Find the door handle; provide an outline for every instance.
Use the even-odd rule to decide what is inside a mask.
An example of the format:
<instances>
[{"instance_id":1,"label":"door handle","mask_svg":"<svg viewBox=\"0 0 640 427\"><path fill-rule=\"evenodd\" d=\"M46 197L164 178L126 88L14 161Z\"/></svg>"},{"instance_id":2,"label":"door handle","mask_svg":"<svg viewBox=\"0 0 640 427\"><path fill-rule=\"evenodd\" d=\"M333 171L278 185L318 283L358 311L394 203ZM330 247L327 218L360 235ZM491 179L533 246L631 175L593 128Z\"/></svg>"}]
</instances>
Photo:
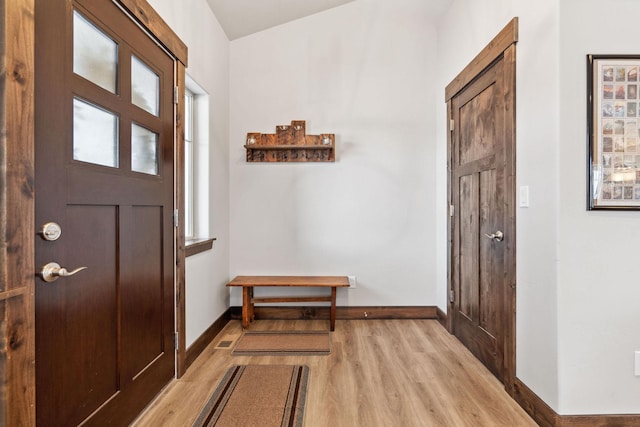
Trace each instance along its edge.
<instances>
[{"instance_id":1,"label":"door handle","mask_svg":"<svg viewBox=\"0 0 640 427\"><path fill-rule=\"evenodd\" d=\"M42 267L42 269L39 273L43 280L47 282L52 282L58 279L58 277L66 277L74 275L80 271L85 269L89 267L80 267L73 270L69 271L65 268L54 262L51 262Z\"/></svg>"},{"instance_id":2,"label":"door handle","mask_svg":"<svg viewBox=\"0 0 640 427\"><path fill-rule=\"evenodd\" d=\"M500 242L503 241L504 237L504 233L501 231L499 230L494 233L490 234L485 234L487 233L483 234L490 239L493 240Z\"/></svg>"}]
</instances>

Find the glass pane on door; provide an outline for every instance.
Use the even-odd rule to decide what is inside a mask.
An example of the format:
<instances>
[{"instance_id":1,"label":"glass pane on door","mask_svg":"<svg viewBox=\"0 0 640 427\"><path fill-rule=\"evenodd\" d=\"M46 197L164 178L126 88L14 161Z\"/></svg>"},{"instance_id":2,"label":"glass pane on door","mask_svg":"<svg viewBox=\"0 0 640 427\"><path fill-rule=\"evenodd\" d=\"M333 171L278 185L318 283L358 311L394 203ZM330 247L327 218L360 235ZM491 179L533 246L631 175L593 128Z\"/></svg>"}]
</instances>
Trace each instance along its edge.
<instances>
[{"instance_id":1,"label":"glass pane on door","mask_svg":"<svg viewBox=\"0 0 640 427\"><path fill-rule=\"evenodd\" d=\"M137 106L158 117L159 111L159 76L144 63L135 56L131 57L131 79L132 103Z\"/></svg>"},{"instance_id":2,"label":"glass pane on door","mask_svg":"<svg viewBox=\"0 0 640 427\"><path fill-rule=\"evenodd\" d=\"M133 171L154 175L158 175L158 134L151 131L134 123L132 125L131 148L131 167Z\"/></svg>"},{"instance_id":3,"label":"glass pane on door","mask_svg":"<svg viewBox=\"0 0 640 427\"><path fill-rule=\"evenodd\" d=\"M73 131L73 159L89 163L112 167L118 167L118 154L119 150L118 129L118 118L115 114L88 103L77 98L74 98Z\"/></svg>"},{"instance_id":4,"label":"glass pane on door","mask_svg":"<svg viewBox=\"0 0 640 427\"><path fill-rule=\"evenodd\" d=\"M116 93L117 81L117 64L118 46L112 39L76 11L74 11L73 23L73 72L83 77L101 87L113 93Z\"/></svg>"}]
</instances>

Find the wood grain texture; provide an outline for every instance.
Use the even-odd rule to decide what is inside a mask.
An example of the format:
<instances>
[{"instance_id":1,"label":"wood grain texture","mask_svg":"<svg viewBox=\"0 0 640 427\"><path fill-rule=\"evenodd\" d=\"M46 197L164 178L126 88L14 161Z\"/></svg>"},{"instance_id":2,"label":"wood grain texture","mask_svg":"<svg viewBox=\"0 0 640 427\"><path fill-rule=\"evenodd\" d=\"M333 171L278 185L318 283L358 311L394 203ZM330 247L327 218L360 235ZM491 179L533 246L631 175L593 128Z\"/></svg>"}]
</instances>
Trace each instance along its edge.
<instances>
[{"instance_id":1,"label":"wood grain texture","mask_svg":"<svg viewBox=\"0 0 640 427\"><path fill-rule=\"evenodd\" d=\"M35 352L33 250L34 198L34 86L35 82L34 55L34 0L0 0L0 90L0 167L0 285L2 323L0 342L0 351L3 355L0 365L3 380L0 384L0 425L23 426L35 425Z\"/></svg>"},{"instance_id":2,"label":"wood grain texture","mask_svg":"<svg viewBox=\"0 0 640 427\"><path fill-rule=\"evenodd\" d=\"M337 318L345 320L370 319L436 319L436 306L353 306L351 307L337 307Z\"/></svg>"},{"instance_id":3,"label":"wood grain texture","mask_svg":"<svg viewBox=\"0 0 640 427\"><path fill-rule=\"evenodd\" d=\"M447 314L438 307L435 307L436 311L436 317L439 322L443 327L444 328L448 330L448 318Z\"/></svg>"},{"instance_id":4,"label":"wood grain texture","mask_svg":"<svg viewBox=\"0 0 640 427\"><path fill-rule=\"evenodd\" d=\"M180 378L197 358L216 337L224 328L231 319L231 309L227 309L220 317L195 340L186 350L185 358L183 364L183 368L184 370L178 378Z\"/></svg>"},{"instance_id":5,"label":"wood grain texture","mask_svg":"<svg viewBox=\"0 0 640 427\"><path fill-rule=\"evenodd\" d=\"M446 327L449 332L453 333L453 311L455 307L455 300L454 295L458 285L458 282L453 273L453 265L458 262L457 253L454 249L454 217L456 193L454 195L453 166L453 147L455 131L455 124L452 123L453 113L453 106L451 100L448 100L446 108L448 120L447 121L447 192L449 215L447 215L447 277L448 289Z\"/></svg>"},{"instance_id":6,"label":"wood grain texture","mask_svg":"<svg viewBox=\"0 0 640 427\"><path fill-rule=\"evenodd\" d=\"M185 221L180 219L185 217L185 104L186 72L184 62L174 62L176 81L178 88L178 103L174 104L175 126L175 184L175 201L179 214L177 232L175 237L176 251L176 269L175 273L176 289L176 322L178 338L178 343L176 357L176 377L181 377L187 369L186 340L186 274L185 270L187 254L185 240Z\"/></svg>"},{"instance_id":7,"label":"wood grain texture","mask_svg":"<svg viewBox=\"0 0 640 427\"><path fill-rule=\"evenodd\" d=\"M275 303L298 302L331 302L332 300L331 296L310 296L308 297L255 297L251 298L251 303L268 303L270 302Z\"/></svg>"},{"instance_id":8,"label":"wood grain texture","mask_svg":"<svg viewBox=\"0 0 640 427\"><path fill-rule=\"evenodd\" d=\"M640 425L640 415L577 415L573 416L558 416L557 427L636 427Z\"/></svg>"},{"instance_id":9,"label":"wood grain texture","mask_svg":"<svg viewBox=\"0 0 640 427\"><path fill-rule=\"evenodd\" d=\"M530 389L520 380L517 377L514 381L513 397L526 412L542 427L553 427L557 425L557 415L553 409L551 408Z\"/></svg>"},{"instance_id":10,"label":"wood grain texture","mask_svg":"<svg viewBox=\"0 0 640 427\"><path fill-rule=\"evenodd\" d=\"M610 415L559 415L541 399L520 380L516 378L514 384L514 390L513 397L528 414L542 427L635 427L640 425L640 414L618 415L614 414Z\"/></svg>"},{"instance_id":11,"label":"wood grain texture","mask_svg":"<svg viewBox=\"0 0 640 427\"><path fill-rule=\"evenodd\" d=\"M248 310L242 310L242 317L234 316L242 319L246 328L253 319L287 319L291 320L312 319L329 319L329 331L335 331L335 319L436 319L436 307L380 307L362 306L350 307L336 307L336 288L332 287L332 295L328 299L331 303L330 307L322 306L296 307L270 306L255 307L251 303ZM323 297L281 298L267 298L256 301L256 298L250 297L252 301L261 302L287 302L324 301ZM249 288L242 288L248 291Z\"/></svg>"},{"instance_id":12,"label":"wood grain texture","mask_svg":"<svg viewBox=\"0 0 640 427\"><path fill-rule=\"evenodd\" d=\"M496 96L502 96L496 93L496 85L489 84L467 102L460 106L459 119L460 134L458 151L460 164L466 164L476 160L483 159L495 151L497 128L497 123L488 116L488 113L494 110L493 106L497 101Z\"/></svg>"},{"instance_id":13,"label":"wood grain texture","mask_svg":"<svg viewBox=\"0 0 640 427\"><path fill-rule=\"evenodd\" d=\"M349 287L348 277L344 276L237 276L226 286L278 286L287 287L291 286L298 287Z\"/></svg>"},{"instance_id":14,"label":"wood grain texture","mask_svg":"<svg viewBox=\"0 0 640 427\"><path fill-rule=\"evenodd\" d=\"M504 319L503 332L504 344L504 362L505 376L510 380L505 383L505 387L509 393L513 395L514 380L516 376L516 296L516 213L516 80L516 45L512 44L503 53L503 92L505 113L504 117L504 153L505 165L503 173L505 186L503 195L505 219L503 231L507 237L504 241L504 278L506 285L503 304L509 314Z\"/></svg>"},{"instance_id":15,"label":"wood grain texture","mask_svg":"<svg viewBox=\"0 0 640 427\"><path fill-rule=\"evenodd\" d=\"M514 17L488 45L449 83L445 89L445 101L449 101L452 98L486 68L511 45L518 41L518 18Z\"/></svg>"},{"instance_id":16,"label":"wood grain texture","mask_svg":"<svg viewBox=\"0 0 640 427\"><path fill-rule=\"evenodd\" d=\"M180 39L160 16L149 4L146 0L115 0L126 10L141 24L180 62L186 67L188 66L188 48Z\"/></svg>"},{"instance_id":17,"label":"wood grain texture","mask_svg":"<svg viewBox=\"0 0 640 427\"><path fill-rule=\"evenodd\" d=\"M349 287L349 282L347 276L238 276L226 285L229 286L242 286L243 292L242 320L243 327L246 329L254 318L254 304L258 303L279 302L283 303L294 302L331 302L330 315L330 329L332 332L335 328L336 300L336 287ZM315 296L309 297L302 296L270 297L254 298L253 293L255 286L264 287L315 287L330 288L332 294L328 297Z\"/></svg>"},{"instance_id":18,"label":"wood grain texture","mask_svg":"<svg viewBox=\"0 0 640 427\"><path fill-rule=\"evenodd\" d=\"M4 155L2 167L3 179L3 189L2 209L6 227L3 231L3 261L7 261L3 269L3 281L0 290L10 290L16 288L28 288L33 281L33 266L34 164L34 34L34 6L31 0L11 1L5 11L5 26L0 31L7 42L3 58L4 67L0 73L3 91L2 96L2 131L0 135Z\"/></svg>"},{"instance_id":19,"label":"wood grain texture","mask_svg":"<svg viewBox=\"0 0 640 427\"><path fill-rule=\"evenodd\" d=\"M187 257L201 253L206 251L212 249L213 245L213 242L217 240L217 238L207 238L203 239L191 239L185 242L185 257Z\"/></svg>"},{"instance_id":20,"label":"wood grain texture","mask_svg":"<svg viewBox=\"0 0 640 427\"><path fill-rule=\"evenodd\" d=\"M459 261L457 265L459 273L459 285L456 289L456 294L459 302L458 309L459 313L475 323L478 319L479 283L480 276L479 265L479 219L477 214L479 198L479 190L478 175L476 173L459 177L459 197L457 201L459 224L458 238L456 242L459 246Z\"/></svg>"},{"instance_id":21,"label":"wood grain texture","mask_svg":"<svg viewBox=\"0 0 640 427\"><path fill-rule=\"evenodd\" d=\"M327 356L231 356L231 350L215 349L218 340L242 334L239 321L231 321L217 339L201 355L181 379L173 381L134 423L136 427L164 425L171 426L190 425L228 368L236 364L299 364L309 366L311 371L304 422L305 427L366 426L535 426L534 422L507 394L500 383L453 337L444 330L436 320L356 320L340 322L332 337L332 353ZM252 326L258 330L316 330L325 328L323 322L298 321L259 321Z\"/></svg>"},{"instance_id":22,"label":"wood grain texture","mask_svg":"<svg viewBox=\"0 0 640 427\"><path fill-rule=\"evenodd\" d=\"M452 99L457 132L454 144L454 181L459 185L454 190L455 200L460 211L455 216L456 239L454 243L459 262L454 265L459 283L456 292L457 309L454 308L455 335L500 379L506 382L503 365L504 346L502 328L504 316L502 303L505 284L503 278L503 243L488 239L487 235L503 228L505 218L504 207L502 202L504 167L502 160L504 142L502 132L503 128L502 75L503 64L501 56Z\"/></svg>"},{"instance_id":23,"label":"wood grain texture","mask_svg":"<svg viewBox=\"0 0 640 427\"><path fill-rule=\"evenodd\" d=\"M372 319L437 319L436 306L359 306L343 307L336 307L336 319L347 320ZM261 306L254 309L256 319L263 320L328 320L330 316L330 307L326 306ZM241 307L231 307L232 319L241 319L240 311Z\"/></svg>"},{"instance_id":24,"label":"wood grain texture","mask_svg":"<svg viewBox=\"0 0 640 427\"><path fill-rule=\"evenodd\" d=\"M506 389L512 392L515 373L515 209L515 196L513 183L515 175L515 42L517 38L517 19L514 19L458 76L447 88L456 90L446 94L450 116L448 145L449 161L449 201L456 209L450 222L450 262L448 266L450 287L454 292L449 307L450 329L505 385ZM505 238L499 242L485 237L498 230L503 231Z\"/></svg>"},{"instance_id":25,"label":"wood grain texture","mask_svg":"<svg viewBox=\"0 0 640 427\"><path fill-rule=\"evenodd\" d=\"M133 418L175 375L174 222L174 113L175 60L112 2L83 0L65 1L37 0L36 5L36 163L37 225L54 219L62 225L64 237L55 244L36 238L36 266L63 257L65 263L89 266L89 273L68 278L53 287L37 280L36 346L38 362L36 366L36 423L46 425L104 424L123 425ZM118 167L105 174L94 166L72 161L73 97L113 110L119 121ZM77 10L118 43L118 95L100 89L72 72L72 8ZM149 114L131 104L131 56L134 52L158 74L160 95L157 115ZM132 173L131 129L134 122L157 134L157 178L135 178Z\"/></svg>"},{"instance_id":26,"label":"wood grain texture","mask_svg":"<svg viewBox=\"0 0 640 427\"><path fill-rule=\"evenodd\" d=\"M290 125L282 125L276 126L276 134L264 134L253 132L248 133L245 146L247 162L335 162L335 134L306 135L306 122L293 120ZM324 143L326 138L330 143Z\"/></svg>"}]
</instances>

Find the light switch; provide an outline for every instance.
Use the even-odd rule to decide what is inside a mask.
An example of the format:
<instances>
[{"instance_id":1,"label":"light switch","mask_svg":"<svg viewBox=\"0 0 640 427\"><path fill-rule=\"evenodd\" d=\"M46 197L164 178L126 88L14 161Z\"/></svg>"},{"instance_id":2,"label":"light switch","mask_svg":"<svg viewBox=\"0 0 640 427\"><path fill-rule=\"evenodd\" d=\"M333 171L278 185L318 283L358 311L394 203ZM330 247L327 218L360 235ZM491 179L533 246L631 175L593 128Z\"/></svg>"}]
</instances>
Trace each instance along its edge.
<instances>
[{"instance_id":1,"label":"light switch","mask_svg":"<svg viewBox=\"0 0 640 427\"><path fill-rule=\"evenodd\" d=\"M634 372L635 376L640 376L640 351L635 351L635 361Z\"/></svg>"},{"instance_id":2,"label":"light switch","mask_svg":"<svg viewBox=\"0 0 640 427\"><path fill-rule=\"evenodd\" d=\"M527 186L521 186L519 190L519 207L523 208L528 207L529 207L529 187Z\"/></svg>"}]
</instances>

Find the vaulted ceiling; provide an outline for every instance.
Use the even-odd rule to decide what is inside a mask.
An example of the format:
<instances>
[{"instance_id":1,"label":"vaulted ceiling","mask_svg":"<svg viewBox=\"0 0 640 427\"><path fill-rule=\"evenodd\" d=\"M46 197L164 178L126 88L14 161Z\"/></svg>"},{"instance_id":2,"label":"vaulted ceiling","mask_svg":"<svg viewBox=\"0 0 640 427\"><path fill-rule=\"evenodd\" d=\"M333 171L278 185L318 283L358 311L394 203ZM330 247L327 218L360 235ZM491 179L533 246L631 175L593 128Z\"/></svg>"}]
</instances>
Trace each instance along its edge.
<instances>
[{"instance_id":1,"label":"vaulted ceiling","mask_svg":"<svg viewBox=\"0 0 640 427\"><path fill-rule=\"evenodd\" d=\"M353 1L354 0L207 0L228 38L232 40L269 28L307 16Z\"/></svg>"},{"instance_id":2,"label":"vaulted ceiling","mask_svg":"<svg viewBox=\"0 0 640 427\"><path fill-rule=\"evenodd\" d=\"M207 0L228 38L232 40L304 17L351 2L356 0ZM433 18L441 17L453 0L423 0L428 7ZM397 2L400 6L404 0L383 0L391 2Z\"/></svg>"}]
</instances>

